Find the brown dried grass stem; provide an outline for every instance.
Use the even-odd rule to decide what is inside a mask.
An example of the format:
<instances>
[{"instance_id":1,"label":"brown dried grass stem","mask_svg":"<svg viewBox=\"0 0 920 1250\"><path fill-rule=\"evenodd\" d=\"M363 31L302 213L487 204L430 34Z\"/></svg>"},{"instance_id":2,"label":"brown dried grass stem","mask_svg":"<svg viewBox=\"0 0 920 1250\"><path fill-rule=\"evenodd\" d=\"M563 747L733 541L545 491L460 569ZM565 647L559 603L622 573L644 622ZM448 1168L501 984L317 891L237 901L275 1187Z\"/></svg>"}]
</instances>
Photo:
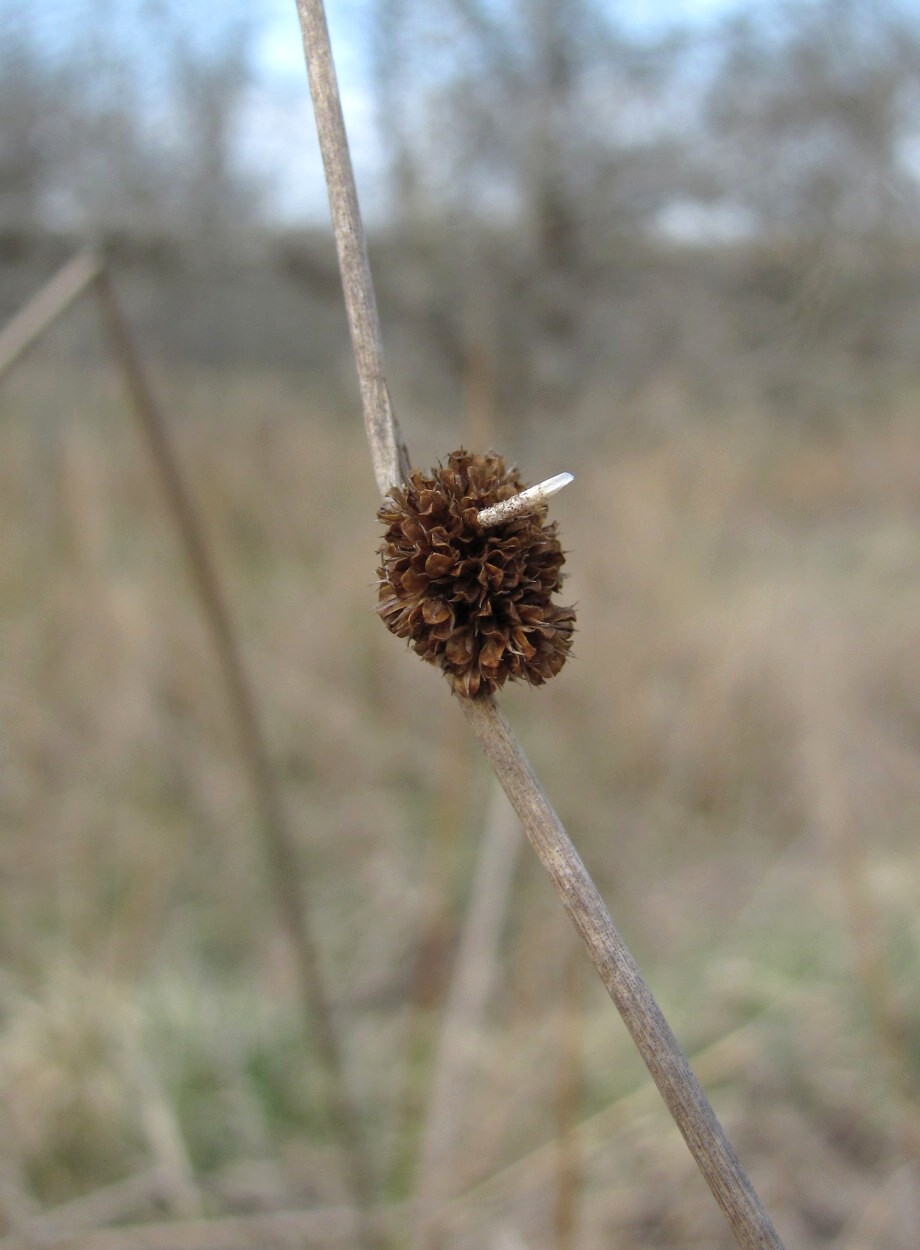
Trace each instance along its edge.
<instances>
[{"instance_id":1,"label":"brown dried grass stem","mask_svg":"<svg viewBox=\"0 0 920 1250\"><path fill-rule=\"evenodd\" d=\"M416 1185L416 1221L413 1244L416 1250L430 1250L444 1239L441 1215L447 1203L455 1197L458 1181L456 1162L458 1143L463 1127L463 1109L467 1102L477 1040L481 1035L491 991L495 981L502 929L507 913L514 870L522 840L518 821L495 782L481 840L459 947L456 955L451 983L439 1030Z\"/></svg>"},{"instance_id":2,"label":"brown dried grass stem","mask_svg":"<svg viewBox=\"0 0 920 1250\"><path fill-rule=\"evenodd\" d=\"M101 270L101 263L95 255L87 252L76 255L59 270L0 331L0 379L67 308L96 280Z\"/></svg>"},{"instance_id":3,"label":"brown dried grass stem","mask_svg":"<svg viewBox=\"0 0 920 1250\"><path fill-rule=\"evenodd\" d=\"M368 1247L381 1245L367 1214L372 1200L371 1169L347 1087L342 1051L326 989L305 896L300 886L301 873L295 842L273 772L256 700L221 583L193 499L182 474L165 420L156 402L108 275L99 271L96 284L104 326L169 505L218 658L254 794L275 896L295 957L307 1034L315 1038L319 1057L326 1073L326 1093L331 1124L339 1136L347 1157L347 1178L361 1223L361 1244Z\"/></svg>"},{"instance_id":4,"label":"brown dried grass stem","mask_svg":"<svg viewBox=\"0 0 920 1250\"><path fill-rule=\"evenodd\" d=\"M524 755L506 719L492 699L460 699L461 707L518 815L539 858L583 940L600 977L620 1013L669 1110L741 1246L781 1248L782 1244L674 1035L613 922L595 886Z\"/></svg>"},{"instance_id":5,"label":"brown dried grass stem","mask_svg":"<svg viewBox=\"0 0 920 1250\"><path fill-rule=\"evenodd\" d=\"M358 201L324 7L322 0L297 0L307 67L327 185L336 246L360 388L367 435L377 481L381 495L405 477L410 467L409 457L392 407L385 376L382 339L367 251L366 239Z\"/></svg>"},{"instance_id":6,"label":"brown dried grass stem","mask_svg":"<svg viewBox=\"0 0 920 1250\"><path fill-rule=\"evenodd\" d=\"M562 962L561 972L562 986L559 1026L559 1062L556 1091L556 1151L553 1223L556 1250L575 1250L577 1242L579 1203L582 1181L582 1164L576 1127L584 1079L583 1020L581 985L582 955L570 928L561 936Z\"/></svg>"},{"instance_id":7,"label":"brown dried grass stem","mask_svg":"<svg viewBox=\"0 0 920 1250\"><path fill-rule=\"evenodd\" d=\"M469 1233L470 1228L482 1222L483 1214L495 1204L510 1200L513 1196L551 1184L557 1166L558 1141L552 1138L471 1186L449 1203L444 1213L445 1225L453 1233ZM694 1068L708 1082L723 1084L739 1079L749 1069L757 1053L757 1034L767 1013L776 1009L795 1010L807 995L803 990L785 994L757 1017L730 1031L693 1055ZM571 1128L578 1157L584 1161L594 1158L649 1110L654 1087L644 1082Z\"/></svg>"},{"instance_id":8,"label":"brown dried grass stem","mask_svg":"<svg viewBox=\"0 0 920 1250\"><path fill-rule=\"evenodd\" d=\"M27 1219L17 1222L22 1226L0 1238L0 1250L19 1250L23 1246L51 1247L59 1240L66 1241L78 1235L81 1230L94 1230L109 1224L126 1224L142 1218L144 1213L160 1205L164 1193L169 1191L172 1181L169 1170L158 1165L43 1211L37 1212Z\"/></svg>"},{"instance_id":9,"label":"brown dried grass stem","mask_svg":"<svg viewBox=\"0 0 920 1250\"><path fill-rule=\"evenodd\" d=\"M607 912L598 892L529 765L509 725L491 698L460 699L463 710L554 884L708 1184L725 1215L739 1244L749 1250L780 1250L782 1244L674 1036ZM384 375L382 340L359 205L333 62L323 0L297 0L309 80L329 193L331 213L364 410L365 427L381 494L406 477L410 460L392 411Z\"/></svg>"},{"instance_id":10,"label":"brown dried grass stem","mask_svg":"<svg viewBox=\"0 0 920 1250\"><path fill-rule=\"evenodd\" d=\"M11 1235L0 1240L0 1250L93 1250L251 1250L255 1247L277 1250L304 1250L308 1248L353 1250L353 1212L347 1205L336 1207L282 1210L185 1220L123 1224L114 1227L74 1228L37 1226L35 1235ZM382 1221L399 1215L399 1211L381 1210L377 1216Z\"/></svg>"}]
</instances>

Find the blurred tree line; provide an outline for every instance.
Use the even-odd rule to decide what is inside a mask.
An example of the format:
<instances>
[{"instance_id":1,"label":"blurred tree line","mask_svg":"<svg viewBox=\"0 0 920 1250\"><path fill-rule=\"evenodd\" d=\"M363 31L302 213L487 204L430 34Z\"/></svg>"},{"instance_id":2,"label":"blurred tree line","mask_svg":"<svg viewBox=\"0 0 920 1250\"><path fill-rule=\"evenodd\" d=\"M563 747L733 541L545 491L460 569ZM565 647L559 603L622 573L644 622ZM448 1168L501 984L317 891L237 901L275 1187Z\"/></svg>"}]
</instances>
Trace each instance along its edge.
<instances>
[{"instance_id":1,"label":"blurred tree line","mask_svg":"<svg viewBox=\"0 0 920 1250\"><path fill-rule=\"evenodd\" d=\"M189 243L212 252L229 246L233 233L259 220L260 195L238 166L236 138L240 111L252 79L251 49L255 27L247 6L231 1L208 13L172 0L148 3L60 3L50 6L20 6L5 1L0 9L0 221L7 250L42 230L92 238L121 238L139 248L156 242Z\"/></svg>"},{"instance_id":2,"label":"blurred tree line","mask_svg":"<svg viewBox=\"0 0 920 1250\"><path fill-rule=\"evenodd\" d=\"M376 109L386 203L373 220L372 241L391 358L403 386L425 404L461 392L489 391L503 412L540 421L579 411L609 413L615 400L657 387L714 409L769 406L798 417L871 406L919 381L914 332L920 313L920 10L895 0L806 0L738 6L720 23L641 30L606 0L355 0L350 16ZM346 348L340 319L305 352L303 325L326 325L339 288L324 219L293 227L273 211L272 188L258 185L239 138L254 97L274 88L253 56L263 14L238 0L205 10L173 0L80 1L48 8L0 4L0 257L6 313L25 286L10 275L86 240L101 241L148 282L148 330L163 350L210 362L317 363ZM292 106L308 122L303 97Z\"/></svg>"}]
</instances>

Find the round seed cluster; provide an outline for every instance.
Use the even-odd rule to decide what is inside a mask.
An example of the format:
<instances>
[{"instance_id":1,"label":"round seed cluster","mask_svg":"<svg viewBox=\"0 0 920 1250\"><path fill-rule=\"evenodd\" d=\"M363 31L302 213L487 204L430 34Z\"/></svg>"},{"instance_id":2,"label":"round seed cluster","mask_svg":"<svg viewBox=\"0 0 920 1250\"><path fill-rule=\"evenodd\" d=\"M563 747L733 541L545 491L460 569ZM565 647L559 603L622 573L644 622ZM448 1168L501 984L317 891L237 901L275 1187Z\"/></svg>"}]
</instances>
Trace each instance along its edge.
<instances>
[{"instance_id":1,"label":"round seed cluster","mask_svg":"<svg viewBox=\"0 0 920 1250\"><path fill-rule=\"evenodd\" d=\"M466 697L491 694L509 678L540 685L560 671L570 650L575 618L574 608L554 606L550 598L561 586L564 555L556 535L556 523L545 524L547 506L487 528L478 523L478 512L526 489L514 467L506 469L503 458L492 452L479 456L458 449L427 475L415 469L406 484L391 488L377 515L387 529L380 548L378 613L391 632L406 639L422 658L443 668L455 692Z\"/></svg>"}]
</instances>

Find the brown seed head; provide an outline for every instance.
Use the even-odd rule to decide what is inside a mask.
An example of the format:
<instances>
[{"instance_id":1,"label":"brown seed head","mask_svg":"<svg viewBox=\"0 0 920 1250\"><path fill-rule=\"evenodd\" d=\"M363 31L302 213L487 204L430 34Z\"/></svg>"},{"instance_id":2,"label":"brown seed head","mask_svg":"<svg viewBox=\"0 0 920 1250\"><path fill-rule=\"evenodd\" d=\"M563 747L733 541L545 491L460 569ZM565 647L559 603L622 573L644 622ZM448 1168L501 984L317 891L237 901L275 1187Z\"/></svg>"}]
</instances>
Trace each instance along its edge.
<instances>
[{"instance_id":1,"label":"brown seed head","mask_svg":"<svg viewBox=\"0 0 920 1250\"><path fill-rule=\"evenodd\" d=\"M377 515L387 529L380 548L378 612L391 632L407 639L419 656L443 667L455 692L466 697L492 693L509 678L539 685L558 673L568 656L574 628L574 608L553 606L550 596L560 588L564 555L556 535L556 523L545 524L546 506L486 529L478 522L478 512L526 489L515 468L506 469L503 458L494 453L475 455L459 449L428 475L414 469L406 484L391 488Z\"/></svg>"}]
</instances>

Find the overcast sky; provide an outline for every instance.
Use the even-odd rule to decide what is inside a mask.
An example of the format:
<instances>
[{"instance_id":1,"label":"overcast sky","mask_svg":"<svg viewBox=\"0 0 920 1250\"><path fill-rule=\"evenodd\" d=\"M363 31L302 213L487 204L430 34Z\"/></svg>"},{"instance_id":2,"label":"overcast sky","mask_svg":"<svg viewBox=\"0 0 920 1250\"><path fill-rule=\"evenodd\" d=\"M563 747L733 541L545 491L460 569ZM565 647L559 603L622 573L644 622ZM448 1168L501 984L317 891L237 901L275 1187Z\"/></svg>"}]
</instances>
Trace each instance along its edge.
<instances>
[{"instance_id":1,"label":"overcast sky","mask_svg":"<svg viewBox=\"0 0 920 1250\"><path fill-rule=\"evenodd\" d=\"M280 218L287 221L321 218L326 211L325 190L307 88L302 47L294 0L268 0L256 58L259 85L252 92L241 141L247 165L271 185L271 199ZM371 217L382 202L380 147L361 31L368 0L327 0L327 14L348 133L365 213ZM611 6L622 22L637 32L651 34L676 24L705 25L745 6L741 0L628 0Z\"/></svg>"}]
</instances>

